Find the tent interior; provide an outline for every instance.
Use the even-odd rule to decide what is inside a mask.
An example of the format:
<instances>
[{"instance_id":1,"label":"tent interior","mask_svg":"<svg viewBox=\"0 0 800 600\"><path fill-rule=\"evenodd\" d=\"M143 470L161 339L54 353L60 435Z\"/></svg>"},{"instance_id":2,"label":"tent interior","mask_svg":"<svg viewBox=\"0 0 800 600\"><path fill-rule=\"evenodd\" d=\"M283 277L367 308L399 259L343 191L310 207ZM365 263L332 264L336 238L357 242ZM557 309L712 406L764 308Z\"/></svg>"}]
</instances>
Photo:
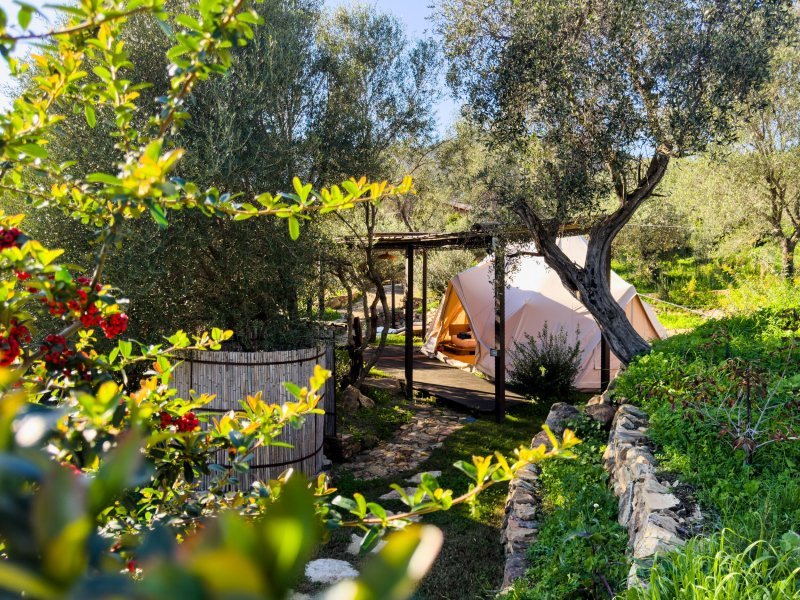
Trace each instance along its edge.
<instances>
[{"instance_id":1,"label":"tent interior","mask_svg":"<svg viewBox=\"0 0 800 600\"><path fill-rule=\"evenodd\" d=\"M519 255L510 263L506 277L506 370L512 372L515 345L527 342L526 334L536 337L546 324L551 333L565 332L571 345L579 340L581 349L581 366L575 383L578 389L588 391L598 390L600 386L601 340L600 330L588 310L566 290L555 272L548 268L543 258L533 255L534 248L529 245L509 249L509 254ZM422 352L458 366L472 368L493 379L495 362L490 350L494 347L495 308L494 293L493 256L488 256L477 265L458 274L451 280L430 328ZM611 281L612 293L640 335L649 340L666 337L666 332L649 306L640 298L631 284L612 272ZM579 264L585 260L586 242L583 237L563 237L557 242L570 259ZM611 376L615 376L620 366L619 360L611 354Z\"/></svg>"}]
</instances>

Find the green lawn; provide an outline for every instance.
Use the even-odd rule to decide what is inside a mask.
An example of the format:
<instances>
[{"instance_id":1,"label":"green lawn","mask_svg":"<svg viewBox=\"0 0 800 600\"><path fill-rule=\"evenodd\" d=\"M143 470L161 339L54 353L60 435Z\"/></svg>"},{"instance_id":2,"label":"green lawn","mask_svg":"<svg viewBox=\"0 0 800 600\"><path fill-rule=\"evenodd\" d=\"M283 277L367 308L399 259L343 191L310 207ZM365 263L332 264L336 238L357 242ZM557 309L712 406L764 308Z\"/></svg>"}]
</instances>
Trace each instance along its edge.
<instances>
[{"instance_id":1,"label":"green lawn","mask_svg":"<svg viewBox=\"0 0 800 600\"><path fill-rule=\"evenodd\" d=\"M483 598L494 595L501 583L504 560L503 550L500 543L500 527L503 521L507 484L501 484L487 491L482 497L475 515L462 505L447 512L425 516L425 521L441 528L445 535L444 547L432 570L415 596L416 600L461 600ZM466 425L447 439L417 471L441 470L440 484L458 494L466 491L467 481L452 465L456 461L469 458L476 454L489 454L496 450L509 454L521 444L528 444L541 427L550 405L532 405L511 409L504 424L497 424L490 418L481 418ZM403 479L414 474L410 472L390 478L366 482L355 480L348 473L335 477L335 486L346 496L358 491L372 500L389 490L389 484L393 482L403 483ZM321 556L353 560L352 556L344 553L352 531L334 532L331 542L322 549ZM401 508L400 502L384 502L387 508L397 510Z\"/></svg>"}]
</instances>

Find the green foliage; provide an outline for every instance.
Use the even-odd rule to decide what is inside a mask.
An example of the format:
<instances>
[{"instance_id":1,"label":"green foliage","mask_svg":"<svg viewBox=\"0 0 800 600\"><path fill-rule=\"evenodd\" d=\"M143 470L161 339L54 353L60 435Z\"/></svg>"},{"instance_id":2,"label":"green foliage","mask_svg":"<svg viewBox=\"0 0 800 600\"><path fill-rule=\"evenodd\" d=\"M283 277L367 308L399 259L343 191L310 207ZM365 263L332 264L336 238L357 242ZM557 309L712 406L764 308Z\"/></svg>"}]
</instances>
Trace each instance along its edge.
<instances>
[{"instance_id":1,"label":"green foliage","mask_svg":"<svg viewBox=\"0 0 800 600\"><path fill-rule=\"evenodd\" d=\"M406 337L405 334L387 334L386 339L386 345L399 346L405 346L405 341ZM421 347L423 343L423 339L414 335L413 342L414 347Z\"/></svg>"},{"instance_id":2,"label":"green foliage","mask_svg":"<svg viewBox=\"0 0 800 600\"><path fill-rule=\"evenodd\" d=\"M606 598L623 589L627 574L626 550L627 536L625 531L616 521L618 501L608 487L608 476L602 464L602 456L605 446L605 433L594 420L582 417L572 425L585 442L575 451L576 459L542 466L538 481L543 513L540 517L540 529L536 542L529 549L530 568L507 597L517 599Z\"/></svg>"},{"instance_id":3,"label":"green foliage","mask_svg":"<svg viewBox=\"0 0 800 600\"><path fill-rule=\"evenodd\" d=\"M458 464L469 480L467 491L456 498L429 476L404 500L405 513L391 515L361 495L335 496L324 475L311 484L291 472L242 490L238 479L259 447L282 445L281 432L321 413L319 392L330 373L317 366L306 387L286 381L287 402L269 406L257 392L241 400L239 409L223 414L205 414L211 395L181 397L169 386L177 351L218 350L233 332L217 328L196 334L179 331L155 345L122 339L104 350L97 343L96 328L111 341L126 331L128 320L105 271L113 251L124 244L123 224L148 216L165 229L170 211L188 211L206 217L239 221L266 216L284 219L292 239L311 213L333 212L411 192L409 177L398 186L352 179L321 189L293 177L291 192L228 192L174 175L184 154L173 135L188 118L189 95L199 83L227 72L234 48L247 44L261 18L241 1L207 0L174 17L173 47L167 51L169 87L156 101L157 111L147 120L139 93L146 85L126 79L133 66L121 30L131 15L155 19L160 30L170 30L162 3L135 0L128 5L111 0L65 7L65 29L39 34L14 32L0 8L0 51L16 78L27 68L7 55L22 38L50 41L36 56L29 89L0 115L0 191L32 199L37 207L54 207L96 230L96 257L84 276L77 267L57 262L63 251L48 249L21 230L22 216L0 217L0 492L0 536L3 546L0 587L6 595L48 598L118 596L150 598L284 598L298 578L325 528L352 527L364 531L363 548L368 551L384 533L392 532L383 551L363 568L361 577L330 591L335 598L406 598L430 566L441 544L441 533L428 527L406 527L411 517L474 502L481 491L511 478L524 466L562 453L580 442L569 431L551 452L520 447L512 458L499 453ZM120 161L92 173L93 165L60 162L47 151L49 138L69 106L96 128L101 111L114 114L112 140ZM139 378L128 377L138 364L149 368ZM18 25L27 29L29 13L26 8Z\"/></svg>"},{"instance_id":4,"label":"green foliage","mask_svg":"<svg viewBox=\"0 0 800 600\"><path fill-rule=\"evenodd\" d=\"M795 339L800 328L795 298L795 308L764 309L756 312L707 322L690 334L679 335L657 343L651 353L636 360L619 379L618 392L649 411L651 422L650 434L660 450L660 462L665 469L676 471L681 479L695 487L698 500L713 514L717 514L720 524L751 540L763 537L769 543L775 543L775 536L800 526L800 487L794 474L800 461L800 449L796 442L786 441L797 428L797 368ZM742 376L731 371L730 360L739 361L759 371L764 390L776 390L770 410L764 412L756 429L763 431L765 445L754 454L750 463L746 462L748 452L738 439L745 437L725 417L742 406ZM740 412L741 423L748 422L745 412Z\"/></svg>"},{"instance_id":5,"label":"green foliage","mask_svg":"<svg viewBox=\"0 0 800 600\"><path fill-rule=\"evenodd\" d=\"M413 415L404 396L400 394L394 395L387 390L374 389L369 392L369 396L377 405L373 408L362 407L350 413L340 410L337 416L337 426L345 433L353 435L358 441L362 442L370 440L374 442L389 437L396 429L405 424L411 422Z\"/></svg>"},{"instance_id":6,"label":"green foliage","mask_svg":"<svg viewBox=\"0 0 800 600\"><path fill-rule=\"evenodd\" d=\"M664 598L680 600L748 600L754 598L779 598L794 599L800 597L800 536L791 531L786 533L773 545L763 541L748 542L732 530L725 530L709 538L690 540L682 550L658 557L646 580L647 589L639 587L630 590L622 597L632 600L658 600Z\"/></svg>"},{"instance_id":7,"label":"green foliage","mask_svg":"<svg viewBox=\"0 0 800 600\"><path fill-rule=\"evenodd\" d=\"M546 321L540 332L535 337L526 333L526 341L515 345L513 352L513 364L509 377L509 383L527 396L548 399L568 398L574 390L574 381L579 371L581 351L579 337L576 332L574 343L570 343L569 336L562 326L557 332L551 332Z\"/></svg>"}]
</instances>

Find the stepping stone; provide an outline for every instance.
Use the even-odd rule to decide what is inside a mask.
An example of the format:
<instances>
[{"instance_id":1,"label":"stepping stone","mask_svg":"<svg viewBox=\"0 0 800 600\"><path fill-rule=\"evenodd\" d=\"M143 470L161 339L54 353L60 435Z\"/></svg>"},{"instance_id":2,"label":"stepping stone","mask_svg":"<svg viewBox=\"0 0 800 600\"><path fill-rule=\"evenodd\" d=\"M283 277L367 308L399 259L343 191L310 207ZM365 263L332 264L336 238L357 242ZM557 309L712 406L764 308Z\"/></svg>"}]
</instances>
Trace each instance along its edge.
<instances>
[{"instance_id":1,"label":"stepping stone","mask_svg":"<svg viewBox=\"0 0 800 600\"><path fill-rule=\"evenodd\" d=\"M311 583L332 584L347 579L356 578L359 574L352 566L349 562L341 560L323 558L310 561L305 568L305 576Z\"/></svg>"}]
</instances>

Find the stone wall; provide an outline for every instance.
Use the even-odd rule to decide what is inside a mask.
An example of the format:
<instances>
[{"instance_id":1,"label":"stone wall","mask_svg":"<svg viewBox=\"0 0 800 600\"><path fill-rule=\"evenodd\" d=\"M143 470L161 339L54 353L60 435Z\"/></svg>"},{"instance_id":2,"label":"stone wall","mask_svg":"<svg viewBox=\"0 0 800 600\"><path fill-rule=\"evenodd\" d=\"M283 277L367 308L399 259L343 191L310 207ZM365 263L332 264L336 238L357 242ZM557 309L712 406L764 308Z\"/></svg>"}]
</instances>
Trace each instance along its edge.
<instances>
[{"instance_id":1,"label":"stone wall","mask_svg":"<svg viewBox=\"0 0 800 600\"><path fill-rule=\"evenodd\" d=\"M539 529L538 515L540 504L537 480L539 472L535 465L530 465L518 471L518 477L510 482L505 510L506 514L503 525L502 538L505 554L505 563L502 589L505 590L511 586L515 580L523 576L528 567L527 554L528 548L535 542ZM558 437L563 433L566 422L580 413L577 408L565 403L554 403L545 422ZM531 447L537 447L542 444L550 446L549 439L543 430L532 440Z\"/></svg>"},{"instance_id":2,"label":"stone wall","mask_svg":"<svg viewBox=\"0 0 800 600\"><path fill-rule=\"evenodd\" d=\"M691 536L701 519L701 515L684 486L657 472L657 463L653 453L653 445L647 433L649 423L648 416L644 411L630 404L623 404L617 411L612 424L604 459L615 495L619 498L619 523L628 529L630 547L634 561L629 576L629 586L641 584L636 574L637 564L647 564L655 553L667 551L680 546Z\"/></svg>"}]
</instances>

